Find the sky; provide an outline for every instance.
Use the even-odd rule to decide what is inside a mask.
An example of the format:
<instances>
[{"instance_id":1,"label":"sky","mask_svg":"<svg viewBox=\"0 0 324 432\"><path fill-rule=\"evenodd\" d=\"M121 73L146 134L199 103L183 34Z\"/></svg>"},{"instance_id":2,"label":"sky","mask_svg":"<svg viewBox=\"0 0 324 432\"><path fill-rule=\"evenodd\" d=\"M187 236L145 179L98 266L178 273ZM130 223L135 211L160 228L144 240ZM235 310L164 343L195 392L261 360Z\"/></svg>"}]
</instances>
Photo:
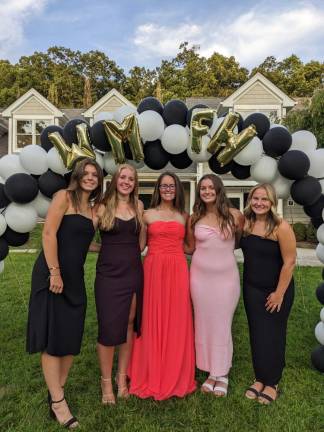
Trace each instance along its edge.
<instances>
[{"instance_id":1,"label":"sky","mask_svg":"<svg viewBox=\"0 0 324 432\"><path fill-rule=\"evenodd\" d=\"M324 61L324 0L233 0L229 1L223 0L102 0L0 0L0 59L7 59L14 63L23 55L29 55L36 51L46 51L48 47L56 45L82 51L101 50L127 72L134 65L153 68L159 65L162 59L170 59L176 55L180 44L186 40L191 45L199 45L201 55L209 56L215 51L227 56L234 55L241 65L250 69L260 64L267 56L272 55L279 60L295 53L305 62L312 59Z\"/></svg>"}]
</instances>

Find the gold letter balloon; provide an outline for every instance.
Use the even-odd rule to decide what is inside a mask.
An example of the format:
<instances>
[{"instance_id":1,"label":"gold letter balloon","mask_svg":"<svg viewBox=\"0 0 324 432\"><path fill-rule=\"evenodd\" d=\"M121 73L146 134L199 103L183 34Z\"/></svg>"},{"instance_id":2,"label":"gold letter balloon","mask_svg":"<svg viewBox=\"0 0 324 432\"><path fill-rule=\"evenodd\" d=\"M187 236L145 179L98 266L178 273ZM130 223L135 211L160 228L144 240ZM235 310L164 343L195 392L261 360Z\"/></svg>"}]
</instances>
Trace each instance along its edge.
<instances>
[{"instance_id":1,"label":"gold letter balloon","mask_svg":"<svg viewBox=\"0 0 324 432\"><path fill-rule=\"evenodd\" d=\"M138 162L144 159L141 137L140 136L138 122L135 114L130 114L126 116L121 124L114 120L107 120L103 121L103 123L108 140L111 146L114 159L116 164L120 164L125 163L126 159L123 144L128 142L134 159Z\"/></svg>"},{"instance_id":2,"label":"gold letter balloon","mask_svg":"<svg viewBox=\"0 0 324 432\"><path fill-rule=\"evenodd\" d=\"M196 153L200 153L201 149L201 141L203 136L208 134L208 126L202 123L207 120L212 120L214 115L214 110L210 109L205 109L193 113L192 115L190 127L191 127L191 147L192 151Z\"/></svg>"},{"instance_id":3,"label":"gold letter balloon","mask_svg":"<svg viewBox=\"0 0 324 432\"><path fill-rule=\"evenodd\" d=\"M70 170L72 169L76 161L80 159L86 158L90 158L95 159L95 154L90 143L90 138L88 132L88 128L86 124L83 123L76 125L76 128L78 144L73 143L71 147L67 144L61 135L57 132L50 133L48 136L49 139L53 145L57 150L65 166Z\"/></svg>"}]
</instances>

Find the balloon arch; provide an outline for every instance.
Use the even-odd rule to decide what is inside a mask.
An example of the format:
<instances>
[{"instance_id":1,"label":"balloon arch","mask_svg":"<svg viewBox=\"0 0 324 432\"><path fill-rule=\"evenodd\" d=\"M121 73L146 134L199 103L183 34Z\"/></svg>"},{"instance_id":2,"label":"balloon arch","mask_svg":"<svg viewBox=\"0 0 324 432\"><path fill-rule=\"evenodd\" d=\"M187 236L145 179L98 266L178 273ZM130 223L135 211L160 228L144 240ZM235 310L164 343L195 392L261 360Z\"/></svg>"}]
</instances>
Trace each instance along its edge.
<instances>
[{"instance_id":1,"label":"balloon arch","mask_svg":"<svg viewBox=\"0 0 324 432\"><path fill-rule=\"evenodd\" d=\"M233 112L219 118L215 111L204 105L197 105L190 109L180 100L171 100L163 106L159 100L152 96L141 101L136 109L125 105L113 113L100 113L92 126L80 119L72 119L62 128L53 124L44 129L41 135L41 145L26 145L19 154L4 155L0 160L0 273L4 266L3 262L9 251L9 246L19 246L26 243L39 218L45 218L53 193L67 186L71 169L77 160L84 157L95 158L106 174L113 174L119 163L128 162L138 169L146 166L154 170L161 170L169 163L179 171L195 163L208 162L210 169L217 174L231 173L235 178L243 180L250 177L258 183L272 183L279 198L285 199L289 197L302 206L316 228L319 243L316 249L317 258L324 264L324 149L317 149L316 137L310 131L302 130L291 134L284 126L270 123L268 117L261 113L253 113L244 120L239 114ZM321 345L312 352L313 366L324 373L324 307L320 315L321 321L316 325L315 336ZM324 281L316 289L317 299L324 305Z\"/></svg>"}]
</instances>

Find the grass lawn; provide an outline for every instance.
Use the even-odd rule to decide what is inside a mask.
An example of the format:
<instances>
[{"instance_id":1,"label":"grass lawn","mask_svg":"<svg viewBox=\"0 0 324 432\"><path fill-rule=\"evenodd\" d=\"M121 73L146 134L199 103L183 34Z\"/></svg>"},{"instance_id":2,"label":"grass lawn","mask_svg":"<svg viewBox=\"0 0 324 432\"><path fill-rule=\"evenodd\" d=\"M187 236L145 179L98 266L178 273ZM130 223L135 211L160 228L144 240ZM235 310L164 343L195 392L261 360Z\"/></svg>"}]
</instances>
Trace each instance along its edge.
<instances>
[{"instance_id":1,"label":"grass lawn","mask_svg":"<svg viewBox=\"0 0 324 432\"><path fill-rule=\"evenodd\" d=\"M241 302L238 308L233 325L234 345L234 357L230 380L229 396L225 399L217 399L210 395L203 395L198 391L182 400L174 399L162 402L132 398L118 403L116 407L102 406L100 402L99 381L100 374L95 351L96 334L97 330L93 291L96 256L89 254L86 267L86 279L88 294L88 309L82 354L76 358L66 390L66 396L72 411L79 419L81 426L78 431L129 431L133 432L160 431L255 431L268 432L324 431L324 395L323 376L311 367L310 354L316 343L314 336L314 328L319 319L320 306L313 291L321 279L321 268L300 268L296 270L296 297L289 324L287 354L287 364L281 386L283 392L278 401L270 406L262 406L243 397L244 390L253 378L248 339L247 322ZM32 254L11 254L6 261L5 272L0 275L0 315L1 319L0 344L1 353L0 384L0 430L18 432L57 431L61 429L57 423L49 420L45 401L46 393L39 365L39 355L28 356L25 352L25 330L31 269L36 256ZM197 371L197 379L200 384L204 380L205 374Z\"/></svg>"}]
</instances>

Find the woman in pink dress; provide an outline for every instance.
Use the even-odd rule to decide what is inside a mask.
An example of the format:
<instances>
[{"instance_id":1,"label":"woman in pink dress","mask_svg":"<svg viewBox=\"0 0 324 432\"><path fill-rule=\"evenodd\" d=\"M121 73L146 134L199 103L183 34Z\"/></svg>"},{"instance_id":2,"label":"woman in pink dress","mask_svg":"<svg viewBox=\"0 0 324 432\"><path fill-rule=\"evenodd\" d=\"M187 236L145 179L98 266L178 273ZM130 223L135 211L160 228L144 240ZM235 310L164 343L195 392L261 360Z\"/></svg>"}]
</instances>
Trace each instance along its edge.
<instances>
[{"instance_id":1,"label":"woman in pink dress","mask_svg":"<svg viewBox=\"0 0 324 432\"><path fill-rule=\"evenodd\" d=\"M207 174L201 178L198 184L193 213L187 222L187 243L190 251L194 251L190 271L190 284L191 294L194 310L195 332L196 362L197 367L209 373L207 380L203 384L200 390L219 396L227 396L228 374L231 367L233 348L231 330L232 320L240 295L240 285L239 274L234 254L236 236L241 232L243 223L243 215L237 210L232 207L226 196L224 187L220 178L213 174Z\"/></svg>"},{"instance_id":2,"label":"woman in pink dress","mask_svg":"<svg viewBox=\"0 0 324 432\"><path fill-rule=\"evenodd\" d=\"M156 400L163 400L175 396L182 397L194 391L196 387L194 378L195 370L194 341L192 315L189 287L189 274L183 247L185 233L186 215L184 211L184 194L182 186L177 176L172 173L164 173L159 177L152 197L151 208L144 213L144 221L147 226L148 252L144 261L144 292L141 336L135 340L129 369L130 385L129 392L141 398L152 397Z\"/></svg>"}]
</instances>

